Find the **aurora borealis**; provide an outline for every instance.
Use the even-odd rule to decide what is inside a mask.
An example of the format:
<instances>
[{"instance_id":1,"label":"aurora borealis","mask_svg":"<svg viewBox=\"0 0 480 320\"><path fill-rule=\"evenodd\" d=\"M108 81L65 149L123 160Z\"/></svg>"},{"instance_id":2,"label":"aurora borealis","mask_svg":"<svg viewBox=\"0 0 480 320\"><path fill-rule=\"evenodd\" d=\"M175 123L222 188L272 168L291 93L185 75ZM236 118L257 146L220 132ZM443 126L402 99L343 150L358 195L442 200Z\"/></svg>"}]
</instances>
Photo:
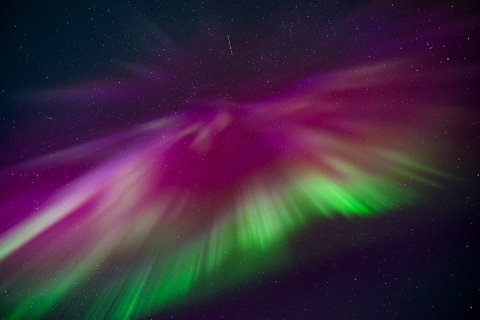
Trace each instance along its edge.
<instances>
[{"instance_id":1,"label":"aurora borealis","mask_svg":"<svg viewBox=\"0 0 480 320\"><path fill-rule=\"evenodd\" d=\"M212 309L237 290L258 290L265 279L285 275L321 264L341 254L354 256L386 242L394 243L405 234L402 228L428 234L427 222L442 218L437 209L447 195L479 167L474 161L466 161L462 174L455 170L464 154L456 146L474 140L472 127L480 119L474 97L478 82L478 16L469 3L416 6L408 2L316 5L263 5L256 13L249 4L238 12L224 3L214 10L207 4L186 5L177 16L160 12L169 6L163 3L140 4L128 3L65 8L63 18L75 10L82 14L66 17L68 25L79 24L57 40L63 54L72 58L80 52L86 57L67 73L63 67L50 67L54 80L40 76L26 85L16 80L3 91L2 108L6 109L1 142L4 155L0 176L0 293L2 319L91 319L198 318L196 305L207 306L203 316L218 318ZM441 229L471 221L469 214L446 214ZM242 313L226 306L220 315L229 318L253 318L246 301ZM462 305L470 306L475 293L467 292ZM95 27L86 23L85 12L92 12ZM264 289L280 301L286 295ZM411 316L410 307L402 311L400 318ZM322 318L315 307L309 318ZM271 310L279 307L273 303L266 316L275 318ZM96 49L85 45L90 36ZM334 314L325 312L323 318L337 318ZM317 270L305 277L314 281ZM470 315L465 307L458 314ZM436 229L430 238L440 238ZM398 240L406 248L412 244ZM351 265L361 264L351 257ZM74 63L67 59L58 65ZM385 310L383 317L394 316ZM410 264L405 257L399 263Z\"/></svg>"}]
</instances>

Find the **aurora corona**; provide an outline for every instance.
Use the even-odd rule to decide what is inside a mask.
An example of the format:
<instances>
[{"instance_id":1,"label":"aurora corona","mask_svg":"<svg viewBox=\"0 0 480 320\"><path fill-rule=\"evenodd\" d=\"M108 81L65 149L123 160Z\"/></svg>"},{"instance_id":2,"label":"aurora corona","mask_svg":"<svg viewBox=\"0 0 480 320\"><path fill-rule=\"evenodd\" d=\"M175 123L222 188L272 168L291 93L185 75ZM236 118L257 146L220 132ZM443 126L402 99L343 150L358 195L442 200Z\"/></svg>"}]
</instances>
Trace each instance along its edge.
<instances>
[{"instance_id":1,"label":"aurora corona","mask_svg":"<svg viewBox=\"0 0 480 320\"><path fill-rule=\"evenodd\" d=\"M343 217L351 220L390 213L402 207L413 205L428 192L438 187L450 176L429 163L444 152L443 145L434 143L432 136L440 126L436 119L449 112L447 108L440 109L434 91L442 86L436 79L452 72L452 68L419 72L410 65L428 63L428 59L413 54L405 58L394 58L297 76L270 93L250 98L242 91L241 97L198 99L187 108L126 130L31 160L1 172L2 183L0 208L3 213L0 234L0 290L10 292L3 302L7 319L50 317L67 318L140 318L165 309L211 283L218 291L253 276L259 268L266 271L281 263L288 254L287 241L310 223ZM72 97L82 91L89 92L88 88L60 89L44 94ZM228 273L230 281L216 280L219 272ZM237 50L232 59L243 54Z\"/></svg>"}]
</instances>

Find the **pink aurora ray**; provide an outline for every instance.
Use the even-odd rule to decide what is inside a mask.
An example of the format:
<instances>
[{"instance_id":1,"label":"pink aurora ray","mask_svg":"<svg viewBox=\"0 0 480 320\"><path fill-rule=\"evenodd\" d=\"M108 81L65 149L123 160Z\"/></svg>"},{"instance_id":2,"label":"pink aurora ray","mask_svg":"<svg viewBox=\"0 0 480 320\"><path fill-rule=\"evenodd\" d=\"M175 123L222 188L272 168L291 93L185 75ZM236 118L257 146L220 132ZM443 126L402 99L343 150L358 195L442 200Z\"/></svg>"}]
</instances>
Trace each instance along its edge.
<instances>
[{"instance_id":1,"label":"pink aurora ray","mask_svg":"<svg viewBox=\"0 0 480 320\"><path fill-rule=\"evenodd\" d=\"M439 104L442 98L435 93L449 87L450 82L437 80L462 73L462 68L430 68L429 61L413 54L407 58L386 60L303 77L282 88L282 93L273 93L261 98L199 102L189 109L114 135L42 157L2 172L0 255L1 289L11 293L4 301L10 317L40 316L59 315L66 317L81 314L85 317L140 317L159 310L182 298L206 281L212 281L220 271L227 270L232 282L241 281L260 265L266 269L266 261L276 264L284 252L285 240L310 221L342 215L348 218L379 214L413 203L429 188L438 186L439 178L447 177L430 164L444 146L433 140L445 118L453 119L453 113ZM68 97L89 88L63 91ZM420 74L412 65L426 66ZM96 294L81 295L85 289Z\"/></svg>"}]
</instances>

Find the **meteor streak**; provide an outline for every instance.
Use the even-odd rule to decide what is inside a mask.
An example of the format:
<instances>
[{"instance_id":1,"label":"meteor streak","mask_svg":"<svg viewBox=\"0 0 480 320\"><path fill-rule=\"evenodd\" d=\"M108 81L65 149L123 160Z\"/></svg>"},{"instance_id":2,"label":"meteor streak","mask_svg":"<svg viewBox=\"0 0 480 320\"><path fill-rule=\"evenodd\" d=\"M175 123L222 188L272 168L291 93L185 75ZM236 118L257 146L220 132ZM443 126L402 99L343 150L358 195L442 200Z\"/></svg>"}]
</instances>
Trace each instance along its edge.
<instances>
[{"instance_id":1,"label":"meteor streak","mask_svg":"<svg viewBox=\"0 0 480 320\"><path fill-rule=\"evenodd\" d=\"M227 35L227 37L228 41L231 54L233 56L232 46L231 45L229 35Z\"/></svg>"}]
</instances>

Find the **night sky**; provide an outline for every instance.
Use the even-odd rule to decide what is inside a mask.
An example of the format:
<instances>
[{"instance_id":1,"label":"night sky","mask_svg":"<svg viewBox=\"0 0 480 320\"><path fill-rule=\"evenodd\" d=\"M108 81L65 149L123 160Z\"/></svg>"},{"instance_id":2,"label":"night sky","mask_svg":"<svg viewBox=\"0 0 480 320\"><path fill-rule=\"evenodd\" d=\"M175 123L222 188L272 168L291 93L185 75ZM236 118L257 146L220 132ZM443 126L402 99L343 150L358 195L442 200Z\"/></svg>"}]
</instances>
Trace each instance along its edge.
<instances>
[{"instance_id":1,"label":"night sky","mask_svg":"<svg viewBox=\"0 0 480 320\"><path fill-rule=\"evenodd\" d=\"M480 11L475 1L5 1L0 8L0 319L474 319L480 314L480 105Z\"/></svg>"}]
</instances>

